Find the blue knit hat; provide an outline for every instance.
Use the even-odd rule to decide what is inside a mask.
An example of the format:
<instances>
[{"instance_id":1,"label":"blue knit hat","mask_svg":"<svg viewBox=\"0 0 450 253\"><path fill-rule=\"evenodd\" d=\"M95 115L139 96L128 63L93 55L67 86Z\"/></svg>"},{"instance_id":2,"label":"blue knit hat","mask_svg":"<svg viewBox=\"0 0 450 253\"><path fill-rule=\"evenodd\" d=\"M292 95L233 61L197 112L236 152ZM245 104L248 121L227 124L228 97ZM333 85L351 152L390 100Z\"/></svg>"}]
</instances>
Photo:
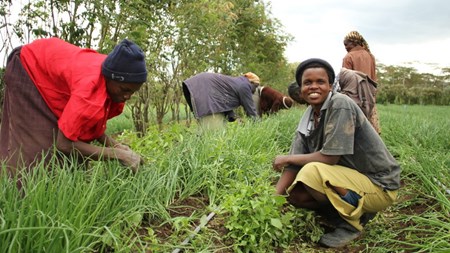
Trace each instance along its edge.
<instances>
[{"instance_id":1,"label":"blue knit hat","mask_svg":"<svg viewBox=\"0 0 450 253\"><path fill-rule=\"evenodd\" d=\"M124 38L118 45L117 44L111 53L107 56L102 65L102 73L105 77L116 81L128 83L144 83L147 79L147 72L144 54L139 46L132 42Z\"/></svg>"},{"instance_id":2,"label":"blue knit hat","mask_svg":"<svg viewBox=\"0 0 450 253\"><path fill-rule=\"evenodd\" d=\"M295 76L297 84L301 87L301 79L304 71L309 68L316 67L321 67L325 69L327 73L329 79L329 83L332 84L334 83L335 75L334 70L330 64L326 61L318 58L310 58L300 63L297 68Z\"/></svg>"}]
</instances>

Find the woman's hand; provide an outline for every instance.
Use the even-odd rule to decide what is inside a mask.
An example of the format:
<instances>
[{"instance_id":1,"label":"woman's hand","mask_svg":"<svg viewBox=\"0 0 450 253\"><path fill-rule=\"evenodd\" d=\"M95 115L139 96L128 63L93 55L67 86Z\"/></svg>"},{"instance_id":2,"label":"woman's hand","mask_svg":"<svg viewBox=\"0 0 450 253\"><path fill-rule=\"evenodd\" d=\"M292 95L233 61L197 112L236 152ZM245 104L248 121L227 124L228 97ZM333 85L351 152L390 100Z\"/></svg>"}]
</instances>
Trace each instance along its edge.
<instances>
[{"instance_id":1,"label":"woman's hand","mask_svg":"<svg viewBox=\"0 0 450 253\"><path fill-rule=\"evenodd\" d=\"M325 163L331 165L335 165L339 161L340 157L339 155L324 155L317 151L316 152L307 154L282 155L276 156L273 162L273 169L277 171L281 171L284 167L288 165L299 166L300 168L304 165L311 162L318 162Z\"/></svg>"},{"instance_id":2,"label":"woman's hand","mask_svg":"<svg viewBox=\"0 0 450 253\"><path fill-rule=\"evenodd\" d=\"M122 159L119 159L122 165L129 167L135 174L139 170L139 166L144 164L144 161L142 157L137 153L132 150L129 146L116 142L113 148L117 150L116 152L122 152Z\"/></svg>"},{"instance_id":3,"label":"woman's hand","mask_svg":"<svg viewBox=\"0 0 450 253\"><path fill-rule=\"evenodd\" d=\"M144 161L141 156L137 153L133 151L128 147L128 149L123 149L117 148L117 152L120 152L121 154L119 159L121 164L128 167L135 173L139 170L139 166L144 164ZM122 145L126 147L128 146Z\"/></svg>"},{"instance_id":4,"label":"woman's hand","mask_svg":"<svg viewBox=\"0 0 450 253\"><path fill-rule=\"evenodd\" d=\"M66 154L69 154L76 151L85 157L88 157L93 160L101 160L118 159L121 164L130 168L133 172L137 172L140 165L142 165L144 162L140 155L132 150L127 146L118 142L106 135L104 135L98 139L104 146L97 146L81 141L73 142L65 137L63 133L59 129L56 145L57 149L61 151Z\"/></svg>"},{"instance_id":5,"label":"woman's hand","mask_svg":"<svg viewBox=\"0 0 450 253\"><path fill-rule=\"evenodd\" d=\"M289 164L289 162L288 160L289 156L287 155L280 155L276 156L273 162L273 169L276 171L280 172L283 168Z\"/></svg>"},{"instance_id":6,"label":"woman's hand","mask_svg":"<svg viewBox=\"0 0 450 253\"><path fill-rule=\"evenodd\" d=\"M131 148L129 146L119 143L118 143L114 145L114 149L115 148L123 150L130 150L131 152Z\"/></svg>"}]
</instances>

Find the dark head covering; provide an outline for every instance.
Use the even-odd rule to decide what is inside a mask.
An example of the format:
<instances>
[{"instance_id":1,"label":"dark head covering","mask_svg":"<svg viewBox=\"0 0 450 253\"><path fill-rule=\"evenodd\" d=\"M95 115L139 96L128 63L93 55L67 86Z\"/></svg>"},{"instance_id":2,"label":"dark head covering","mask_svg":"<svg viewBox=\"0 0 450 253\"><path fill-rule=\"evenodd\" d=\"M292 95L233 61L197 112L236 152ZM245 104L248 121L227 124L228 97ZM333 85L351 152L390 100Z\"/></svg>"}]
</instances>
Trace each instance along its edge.
<instances>
[{"instance_id":1,"label":"dark head covering","mask_svg":"<svg viewBox=\"0 0 450 253\"><path fill-rule=\"evenodd\" d=\"M288 87L288 93L290 97L291 98L295 101L300 104L306 104L306 101L301 97L300 92L300 86L296 83L298 82L294 81Z\"/></svg>"},{"instance_id":2,"label":"dark head covering","mask_svg":"<svg viewBox=\"0 0 450 253\"><path fill-rule=\"evenodd\" d=\"M295 76L297 84L301 87L301 80L303 73L306 69L313 68L324 68L326 71L329 79L329 83L332 85L334 83L335 75L334 71L332 67L327 61L317 58L311 58L302 62L301 62L297 68Z\"/></svg>"},{"instance_id":3,"label":"dark head covering","mask_svg":"<svg viewBox=\"0 0 450 253\"><path fill-rule=\"evenodd\" d=\"M147 77L147 73L144 54L139 46L132 42L124 38L119 44L115 46L114 50L107 56L102 65L102 74L106 77L113 80L121 82L130 83L142 83L146 81Z\"/></svg>"}]
</instances>

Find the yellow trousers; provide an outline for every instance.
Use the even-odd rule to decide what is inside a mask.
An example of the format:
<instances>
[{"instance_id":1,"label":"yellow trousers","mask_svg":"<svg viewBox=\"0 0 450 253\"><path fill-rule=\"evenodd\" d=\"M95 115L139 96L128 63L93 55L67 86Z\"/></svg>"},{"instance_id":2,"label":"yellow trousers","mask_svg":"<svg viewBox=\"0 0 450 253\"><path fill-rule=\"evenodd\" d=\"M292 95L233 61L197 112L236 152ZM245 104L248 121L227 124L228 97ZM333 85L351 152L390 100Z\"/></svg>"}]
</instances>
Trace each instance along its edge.
<instances>
[{"instance_id":1,"label":"yellow trousers","mask_svg":"<svg viewBox=\"0 0 450 253\"><path fill-rule=\"evenodd\" d=\"M302 167L298 173L293 183L288 189L288 193L292 190L297 183L300 182L327 196L331 203L343 219L359 230L363 230L360 222L360 218L363 213L373 213L383 210L394 203L397 197L398 191L388 191L379 186L375 185L368 177L353 169L337 165L330 165L318 162L311 162ZM341 199L340 195L327 185L328 184L333 186L351 190L361 196L356 207Z\"/></svg>"}]
</instances>

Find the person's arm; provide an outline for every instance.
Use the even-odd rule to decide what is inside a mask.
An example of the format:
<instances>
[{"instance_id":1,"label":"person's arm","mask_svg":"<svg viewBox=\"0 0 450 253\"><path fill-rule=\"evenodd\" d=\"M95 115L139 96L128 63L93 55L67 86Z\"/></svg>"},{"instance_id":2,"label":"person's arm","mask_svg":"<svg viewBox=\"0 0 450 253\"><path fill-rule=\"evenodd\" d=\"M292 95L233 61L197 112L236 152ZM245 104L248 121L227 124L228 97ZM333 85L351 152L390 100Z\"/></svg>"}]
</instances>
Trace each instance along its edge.
<instances>
[{"instance_id":1,"label":"person's arm","mask_svg":"<svg viewBox=\"0 0 450 253\"><path fill-rule=\"evenodd\" d=\"M353 61L353 60L350 54L348 52L346 56L344 56L343 60L342 67L345 68L352 70L354 70Z\"/></svg>"},{"instance_id":2,"label":"person's arm","mask_svg":"<svg viewBox=\"0 0 450 253\"><path fill-rule=\"evenodd\" d=\"M288 165L293 165L301 167L306 164L312 162L320 162L332 165L336 165L340 158L340 155L324 155L318 151L317 152L306 154L279 155L274 158L273 165L273 169L277 171L281 171L285 167Z\"/></svg>"},{"instance_id":3,"label":"person's arm","mask_svg":"<svg viewBox=\"0 0 450 253\"><path fill-rule=\"evenodd\" d=\"M64 135L59 129L56 142L56 148L62 152L66 154L70 154L74 152L79 152L80 154L93 160L100 160L117 159L124 165L136 172L139 166L143 161L141 157L130 149L115 147L117 142L111 138L105 135L98 140L103 140L105 147L96 146L85 142L79 141L74 142L64 136ZM118 145L125 146L120 144Z\"/></svg>"},{"instance_id":4,"label":"person's arm","mask_svg":"<svg viewBox=\"0 0 450 253\"><path fill-rule=\"evenodd\" d=\"M233 122L237 120L237 116L234 111L235 110L232 110L224 112L225 117L228 122Z\"/></svg>"},{"instance_id":5,"label":"person's arm","mask_svg":"<svg viewBox=\"0 0 450 253\"><path fill-rule=\"evenodd\" d=\"M106 147L119 148L117 149L131 150L129 146L123 144L117 141L108 135L104 134L99 138L96 140Z\"/></svg>"},{"instance_id":6,"label":"person's arm","mask_svg":"<svg viewBox=\"0 0 450 253\"><path fill-rule=\"evenodd\" d=\"M251 92L245 92L244 94L240 94L240 100L245 112L248 117L251 117L255 119L259 118L259 116L256 110L256 109Z\"/></svg>"}]
</instances>

